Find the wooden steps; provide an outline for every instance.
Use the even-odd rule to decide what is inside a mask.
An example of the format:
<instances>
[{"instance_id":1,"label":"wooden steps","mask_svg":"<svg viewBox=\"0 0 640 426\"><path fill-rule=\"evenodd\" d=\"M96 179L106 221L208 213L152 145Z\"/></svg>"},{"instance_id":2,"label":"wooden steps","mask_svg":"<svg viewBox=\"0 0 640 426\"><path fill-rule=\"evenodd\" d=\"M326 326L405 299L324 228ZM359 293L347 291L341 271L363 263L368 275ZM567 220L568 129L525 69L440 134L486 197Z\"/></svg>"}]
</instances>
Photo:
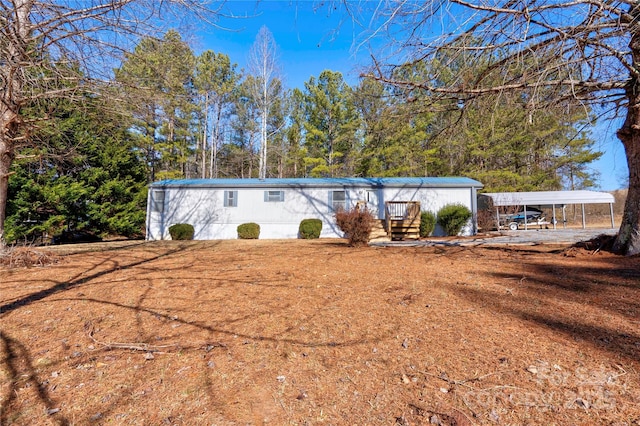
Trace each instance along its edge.
<instances>
[{"instance_id":1,"label":"wooden steps","mask_svg":"<svg viewBox=\"0 0 640 426\"><path fill-rule=\"evenodd\" d=\"M384 226L384 220L378 220L376 219L373 224L372 229L370 236L370 241L388 241L389 239L387 232Z\"/></svg>"},{"instance_id":2,"label":"wooden steps","mask_svg":"<svg viewBox=\"0 0 640 426\"><path fill-rule=\"evenodd\" d=\"M405 202L399 201L385 202L385 219L374 221L370 235L370 241L383 241L412 239L416 240L420 238L420 203L415 201L409 201Z\"/></svg>"},{"instance_id":3,"label":"wooden steps","mask_svg":"<svg viewBox=\"0 0 640 426\"><path fill-rule=\"evenodd\" d=\"M388 234L392 240L399 239L419 239L420 235L419 229L420 223L419 219L413 218L414 219L400 220L389 220L389 228Z\"/></svg>"},{"instance_id":4,"label":"wooden steps","mask_svg":"<svg viewBox=\"0 0 640 426\"><path fill-rule=\"evenodd\" d=\"M385 227L389 238L393 240L416 239L420 239L420 231L419 233L421 211L420 206L420 202L416 201L389 201L385 203Z\"/></svg>"}]
</instances>

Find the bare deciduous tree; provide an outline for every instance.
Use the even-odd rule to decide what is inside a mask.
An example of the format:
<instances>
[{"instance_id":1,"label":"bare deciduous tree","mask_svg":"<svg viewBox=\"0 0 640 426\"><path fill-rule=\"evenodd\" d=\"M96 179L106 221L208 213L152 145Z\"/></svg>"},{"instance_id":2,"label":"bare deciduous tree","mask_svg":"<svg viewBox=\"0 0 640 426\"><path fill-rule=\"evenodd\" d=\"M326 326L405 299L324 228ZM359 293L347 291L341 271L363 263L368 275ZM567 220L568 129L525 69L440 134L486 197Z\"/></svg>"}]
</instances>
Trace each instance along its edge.
<instances>
[{"instance_id":1,"label":"bare deciduous tree","mask_svg":"<svg viewBox=\"0 0 640 426\"><path fill-rule=\"evenodd\" d=\"M269 112L272 104L275 100L279 86L277 59L277 46L272 34L265 25L259 31L255 41L249 53L248 66L250 74L254 77L251 89L253 99L257 104L260 114L260 144L259 167L259 178L263 180L266 176L267 164L267 157Z\"/></svg>"},{"instance_id":2,"label":"bare deciduous tree","mask_svg":"<svg viewBox=\"0 0 640 426\"><path fill-rule=\"evenodd\" d=\"M82 94L99 90L105 85L100 82L110 77L111 60L133 45L139 36L159 34L155 27L160 17L174 8L188 8L190 13L204 17L216 12L204 9L205 2L200 0L174 0L158 2L151 0L0 0L0 246L5 245L4 234L9 176L12 163L20 149L32 142L30 135L39 121L46 120L47 116L35 117L25 115L25 108L57 98L80 99Z\"/></svg>"},{"instance_id":3,"label":"bare deciduous tree","mask_svg":"<svg viewBox=\"0 0 640 426\"><path fill-rule=\"evenodd\" d=\"M431 101L449 100L462 107L483 95L519 91L526 100L530 114L549 105L582 103L584 107L600 114L601 120L624 116L624 123L616 134L625 148L629 171L629 190L622 222L614 247L619 252L631 255L640 253L640 5L637 0L403 0L377 2L375 35L383 35L393 41L387 57L378 57L371 76L411 93L422 92ZM401 77L395 72L402 64L424 62L431 68L429 79L417 81ZM452 78L451 71L454 64L458 67ZM473 69L483 71L476 73L464 72Z\"/></svg>"},{"instance_id":4,"label":"bare deciduous tree","mask_svg":"<svg viewBox=\"0 0 640 426\"><path fill-rule=\"evenodd\" d=\"M198 57L196 66L195 85L203 100L203 110L204 114L203 122L202 169L202 178L206 178L206 154L208 147L208 133L211 132L210 163L209 177L218 178L218 152L223 136L224 119L230 114L229 110L233 101L233 92L242 76L236 70L236 64L232 63L227 55L207 50Z\"/></svg>"}]
</instances>

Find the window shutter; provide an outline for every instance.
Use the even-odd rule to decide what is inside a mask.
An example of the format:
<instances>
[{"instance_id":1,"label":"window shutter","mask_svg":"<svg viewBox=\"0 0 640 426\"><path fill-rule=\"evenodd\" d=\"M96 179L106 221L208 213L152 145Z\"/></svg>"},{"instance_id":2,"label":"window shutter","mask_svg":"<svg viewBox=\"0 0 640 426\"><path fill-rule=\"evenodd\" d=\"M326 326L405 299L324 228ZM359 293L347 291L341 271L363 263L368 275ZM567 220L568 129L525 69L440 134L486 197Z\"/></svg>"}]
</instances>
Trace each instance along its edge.
<instances>
[{"instance_id":1,"label":"window shutter","mask_svg":"<svg viewBox=\"0 0 640 426\"><path fill-rule=\"evenodd\" d=\"M237 191L224 191L224 207L237 207Z\"/></svg>"}]
</instances>

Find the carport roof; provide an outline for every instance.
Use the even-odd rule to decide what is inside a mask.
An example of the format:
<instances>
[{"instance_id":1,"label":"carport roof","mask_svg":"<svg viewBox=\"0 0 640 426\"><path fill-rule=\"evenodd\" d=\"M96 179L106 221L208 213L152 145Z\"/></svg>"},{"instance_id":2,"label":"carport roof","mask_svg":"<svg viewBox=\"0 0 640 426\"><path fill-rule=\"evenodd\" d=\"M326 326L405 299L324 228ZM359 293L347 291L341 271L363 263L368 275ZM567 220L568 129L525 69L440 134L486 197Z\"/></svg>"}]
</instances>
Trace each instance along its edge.
<instances>
[{"instance_id":1,"label":"carport roof","mask_svg":"<svg viewBox=\"0 0 640 426\"><path fill-rule=\"evenodd\" d=\"M607 204L614 203L614 197L611 193L583 190L575 191L552 191L518 192L484 193L479 195L490 197L493 201L494 206L559 206L573 204Z\"/></svg>"}]
</instances>

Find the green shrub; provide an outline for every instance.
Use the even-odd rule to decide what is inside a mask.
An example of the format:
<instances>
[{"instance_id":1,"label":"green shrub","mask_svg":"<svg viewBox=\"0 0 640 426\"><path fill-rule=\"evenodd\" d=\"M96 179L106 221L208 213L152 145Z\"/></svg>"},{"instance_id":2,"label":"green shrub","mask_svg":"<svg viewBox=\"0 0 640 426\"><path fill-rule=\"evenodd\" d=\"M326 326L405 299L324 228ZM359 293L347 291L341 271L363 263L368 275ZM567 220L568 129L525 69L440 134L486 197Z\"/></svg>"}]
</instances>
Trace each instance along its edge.
<instances>
[{"instance_id":1,"label":"green shrub","mask_svg":"<svg viewBox=\"0 0 640 426\"><path fill-rule=\"evenodd\" d=\"M322 227L322 221L319 219L303 219L299 226L299 234L300 238L307 239L315 239L319 238L321 233Z\"/></svg>"},{"instance_id":2,"label":"green shrub","mask_svg":"<svg viewBox=\"0 0 640 426\"><path fill-rule=\"evenodd\" d=\"M194 236L194 228L192 225L184 223L180 223L178 224L174 224L169 227L169 233L172 240L192 240Z\"/></svg>"},{"instance_id":3,"label":"green shrub","mask_svg":"<svg viewBox=\"0 0 640 426\"><path fill-rule=\"evenodd\" d=\"M245 223L237 226L238 239L258 239L260 232L260 226L256 223Z\"/></svg>"},{"instance_id":4,"label":"green shrub","mask_svg":"<svg viewBox=\"0 0 640 426\"><path fill-rule=\"evenodd\" d=\"M424 238L430 236L433 232L435 228L436 222L436 215L429 211L425 211L421 212L420 223L420 227L419 229L420 233L420 237Z\"/></svg>"},{"instance_id":5,"label":"green shrub","mask_svg":"<svg viewBox=\"0 0 640 426\"><path fill-rule=\"evenodd\" d=\"M335 215L336 225L345 233L345 237L349 239L349 245L354 246L359 246L366 245L369 241L370 236L374 219L373 215L366 209L360 209L356 207L348 211L344 210L339 210Z\"/></svg>"},{"instance_id":6,"label":"green shrub","mask_svg":"<svg viewBox=\"0 0 640 426\"><path fill-rule=\"evenodd\" d=\"M445 231L447 235L452 236L458 235L464 226L472 216L471 211L465 206L461 204L449 204L440 209L437 216L437 221Z\"/></svg>"}]
</instances>

